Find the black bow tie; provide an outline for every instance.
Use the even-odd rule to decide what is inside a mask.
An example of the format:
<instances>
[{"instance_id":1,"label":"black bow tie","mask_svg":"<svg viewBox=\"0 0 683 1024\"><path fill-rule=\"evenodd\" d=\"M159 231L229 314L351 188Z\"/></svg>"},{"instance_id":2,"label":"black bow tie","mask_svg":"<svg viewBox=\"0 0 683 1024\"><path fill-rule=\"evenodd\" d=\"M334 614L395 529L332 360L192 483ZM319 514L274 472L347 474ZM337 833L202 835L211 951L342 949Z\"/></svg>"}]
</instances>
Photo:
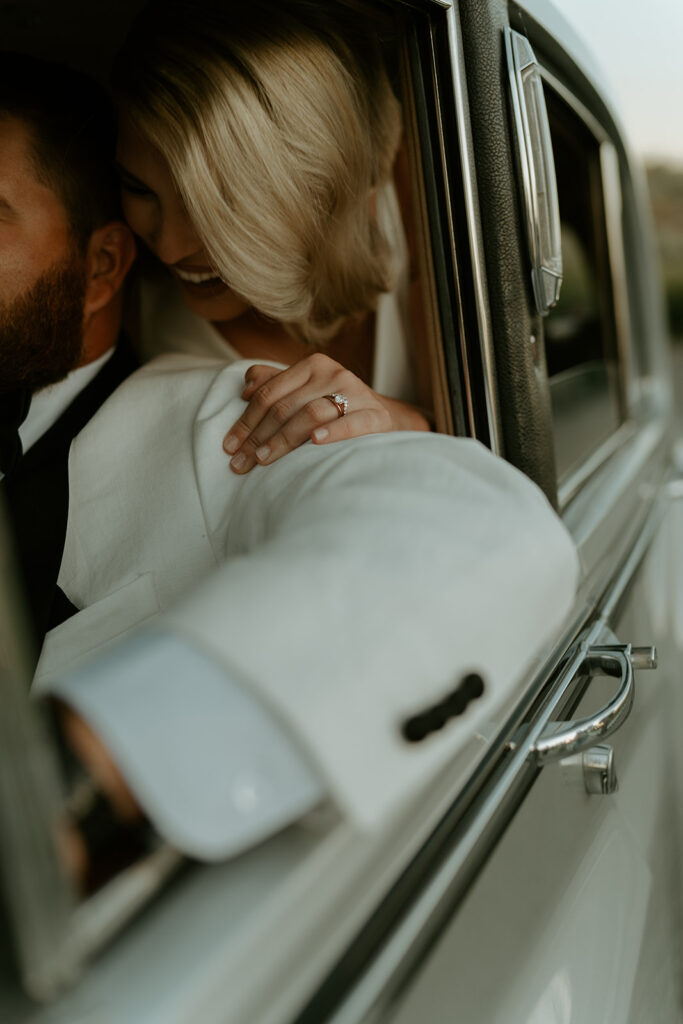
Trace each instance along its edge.
<instances>
[{"instance_id":1,"label":"black bow tie","mask_svg":"<svg viewBox=\"0 0 683 1024\"><path fill-rule=\"evenodd\" d=\"M5 475L9 474L17 467L22 455L22 444L19 435L19 428L27 416L31 400L31 393L27 390L19 390L0 395L0 471Z\"/></svg>"}]
</instances>

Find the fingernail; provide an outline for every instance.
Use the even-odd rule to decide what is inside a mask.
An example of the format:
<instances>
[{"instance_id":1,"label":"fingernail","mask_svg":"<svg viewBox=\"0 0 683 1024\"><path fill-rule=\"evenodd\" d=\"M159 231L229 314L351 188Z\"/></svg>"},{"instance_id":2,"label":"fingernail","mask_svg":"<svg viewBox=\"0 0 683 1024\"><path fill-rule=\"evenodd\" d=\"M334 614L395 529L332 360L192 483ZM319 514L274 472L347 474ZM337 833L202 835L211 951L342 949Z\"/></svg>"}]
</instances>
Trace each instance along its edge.
<instances>
[{"instance_id":1,"label":"fingernail","mask_svg":"<svg viewBox=\"0 0 683 1024\"><path fill-rule=\"evenodd\" d=\"M240 454L235 455L231 461L230 464L233 469L238 471L242 469L246 464L246 456L242 453L238 453Z\"/></svg>"},{"instance_id":2,"label":"fingernail","mask_svg":"<svg viewBox=\"0 0 683 1024\"><path fill-rule=\"evenodd\" d=\"M312 436L313 440L317 443L324 441L329 435L329 430L323 427L319 427L313 431Z\"/></svg>"},{"instance_id":3,"label":"fingernail","mask_svg":"<svg viewBox=\"0 0 683 1024\"><path fill-rule=\"evenodd\" d=\"M271 453L271 448L267 445L263 445L255 451L255 457L258 462L263 462L267 460Z\"/></svg>"},{"instance_id":4,"label":"fingernail","mask_svg":"<svg viewBox=\"0 0 683 1024\"><path fill-rule=\"evenodd\" d=\"M238 449L240 444L239 440L237 436L230 433L225 439L223 445L225 451L229 454L234 454Z\"/></svg>"}]
</instances>

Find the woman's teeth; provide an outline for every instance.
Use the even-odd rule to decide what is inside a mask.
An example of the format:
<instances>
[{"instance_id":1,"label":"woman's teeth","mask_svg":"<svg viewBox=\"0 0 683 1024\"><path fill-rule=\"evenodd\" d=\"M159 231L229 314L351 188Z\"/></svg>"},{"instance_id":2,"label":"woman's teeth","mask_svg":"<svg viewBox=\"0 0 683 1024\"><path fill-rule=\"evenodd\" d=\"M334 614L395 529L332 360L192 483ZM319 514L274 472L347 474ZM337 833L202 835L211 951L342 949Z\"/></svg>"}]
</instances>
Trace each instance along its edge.
<instances>
[{"instance_id":1,"label":"woman's teeth","mask_svg":"<svg viewBox=\"0 0 683 1024\"><path fill-rule=\"evenodd\" d=\"M206 272L197 272L183 271L178 268L175 268L175 272L181 280L194 284L202 284L210 281L213 282L217 282L221 279L216 274L210 271Z\"/></svg>"}]
</instances>

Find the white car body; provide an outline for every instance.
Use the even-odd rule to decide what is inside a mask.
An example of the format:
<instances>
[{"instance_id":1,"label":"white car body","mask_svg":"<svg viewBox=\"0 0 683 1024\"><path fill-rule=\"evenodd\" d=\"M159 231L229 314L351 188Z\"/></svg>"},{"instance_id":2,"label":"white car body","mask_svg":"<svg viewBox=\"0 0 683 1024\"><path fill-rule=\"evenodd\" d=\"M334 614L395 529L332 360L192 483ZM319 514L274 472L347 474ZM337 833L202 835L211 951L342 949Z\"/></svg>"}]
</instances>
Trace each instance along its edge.
<instances>
[{"instance_id":1,"label":"white car body","mask_svg":"<svg viewBox=\"0 0 683 1024\"><path fill-rule=\"evenodd\" d=\"M498 719L477 733L427 791L384 831L361 833L337 817L315 816L231 861L185 872L120 931L110 905L90 906L81 947L105 945L92 962L79 953L80 978L42 1007L24 996L10 968L0 993L0 1018L42 1024L96 1020L160 1024L221 1021L230 1024L447 1024L637 1024L680 1020L679 955L681 868L677 853L683 796L682 709L678 668L683 640L683 493L673 447L668 355L641 169L633 162L598 67L556 7L544 0L465 0L386 4L399 14L407 79L418 97L410 131L433 156L424 166L423 211L433 242L432 267L436 308L446 302L452 270L459 283L449 302L462 315L441 322L446 361L440 365L443 409L460 388L463 416L441 412L440 428L476 436L534 477L554 499L579 551L583 577L574 608L552 643L535 652L534 666ZM604 236L595 310L614 343L587 392L571 386L583 363L559 370L551 388L542 341L544 320L534 311L505 47L505 29L526 35L540 64L559 142L577 155L575 179L594 182ZM612 747L619 791L587 793L586 779L600 786L608 769L587 766L584 750L540 764L537 743L567 722L599 717L621 685L615 675L580 672L589 647L628 644L658 647L658 669L644 673L647 653L635 657L635 703L626 721L600 741ZM129 905L146 880L127 878L117 897ZM561 211L567 183L557 154ZM565 320L551 344L562 347L562 330L581 332ZM621 651L621 684L627 683L629 652ZM498 114L482 109L487 85ZM583 222L587 202L576 204L576 225ZM438 216L445 239L434 241Z\"/></svg>"}]
</instances>

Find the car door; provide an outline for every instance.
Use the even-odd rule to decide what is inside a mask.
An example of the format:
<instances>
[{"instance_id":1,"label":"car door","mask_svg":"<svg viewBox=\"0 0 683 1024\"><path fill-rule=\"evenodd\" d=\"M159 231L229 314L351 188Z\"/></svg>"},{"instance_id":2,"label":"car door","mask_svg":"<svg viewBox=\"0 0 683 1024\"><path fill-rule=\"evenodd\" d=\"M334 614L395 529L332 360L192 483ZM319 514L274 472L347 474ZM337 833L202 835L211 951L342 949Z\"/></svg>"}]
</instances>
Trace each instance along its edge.
<instances>
[{"instance_id":1,"label":"car door","mask_svg":"<svg viewBox=\"0 0 683 1024\"><path fill-rule=\"evenodd\" d=\"M537 0L519 6L500 0L418 0L381 5L396 26L391 36L407 125L433 405L437 429L479 439L536 481L562 516L582 556L582 585L574 611L551 647L541 648L505 713L472 739L466 753L388 833L368 841L325 815L289 830L231 864L188 870L122 933L120 927L175 866L171 864L79 914L60 905L24 923L35 940L46 920L76 945L51 940L48 961L39 941L37 955L57 989L69 971L84 970L81 981L43 1010L11 991L17 1019L72 1021L100 1011L117 1019L258 1022L445 1021L630 1021L672 1018L677 1001L674 935L679 921L674 837L670 823L677 822L675 665L681 634L675 554L680 547L680 499L671 465L664 337L638 170L631 163L597 74L554 8ZM517 85L513 49L528 57L532 47L548 112L559 204L564 280L557 308L540 313L535 292L521 142ZM612 750L572 749L574 723L591 718L596 739ZM651 644L658 647L659 668L647 672ZM83 960L107 942L105 951L85 970ZM601 724L610 708L611 736L600 735ZM361 16L381 7L352 4Z\"/></svg>"},{"instance_id":2,"label":"car door","mask_svg":"<svg viewBox=\"0 0 683 1024\"><path fill-rule=\"evenodd\" d=\"M467 324L470 345L476 336L483 354L476 373L471 359L467 391L486 395L486 438L547 491L574 537L582 560L583 580L574 622L505 725L489 732L489 763L461 790L441 826L440 847L429 874L426 848L422 850L424 881L360 979L342 994L343 974L327 989L329 1020L411 1022L617 1022L678 1019L677 933L680 921L677 835L680 801L677 731L681 720L677 682L679 602L680 487L670 463L669 390L660 301L640 170L632 164L596 69L556 10L547 3L461 2L445 12L432 10L436 31L450 36L450 49L434 58L435 76L452 76L463 119L457 139L443 123L445 149L460 147L468 190L467 213L479 316ZM537 211L525 190L525 177L541 174L539 107L519 109L541 91L547 109L557 187L564 278L557 306L541 309L532 274ZM634 675L631 716L616 710ZM524 166L535 145L537 164Z\"/></svg>"}]
</instances>

